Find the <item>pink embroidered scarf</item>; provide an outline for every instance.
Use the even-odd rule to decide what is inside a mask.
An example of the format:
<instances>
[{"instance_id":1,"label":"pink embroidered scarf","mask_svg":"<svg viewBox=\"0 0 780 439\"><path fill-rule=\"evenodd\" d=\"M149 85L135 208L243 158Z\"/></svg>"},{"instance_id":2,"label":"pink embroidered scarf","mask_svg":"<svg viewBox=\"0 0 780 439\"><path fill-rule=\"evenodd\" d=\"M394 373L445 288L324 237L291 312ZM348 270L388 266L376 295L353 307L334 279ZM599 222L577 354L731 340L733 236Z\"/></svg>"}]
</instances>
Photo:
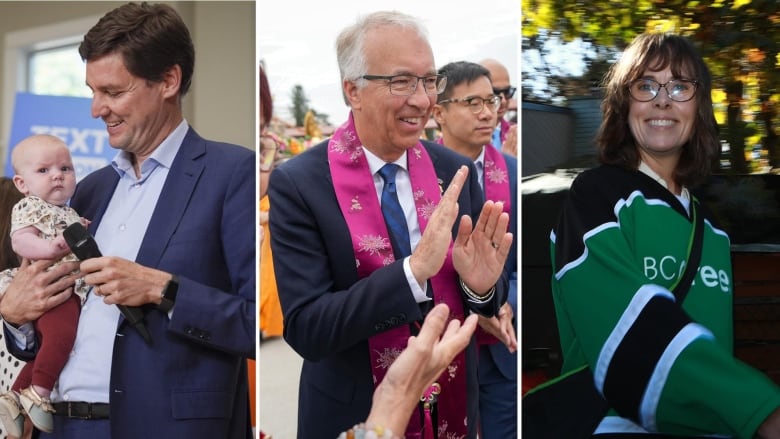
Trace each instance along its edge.
<instances>
[{"instance_id":1,"label":"pink embroidered scarf","mask_svg":"<svg viewBox=\"0 0 780 439\"><path fill-rule=\"evenodd\" d=\"M363 278L375 271L394 262L392 248L369 166L355 128L352 113L347 122L335 131L328 145L328 159L334 187L341 211L350 231L359 277ZM442 386L437 405L437 437L466 437L466 371L465 356L462 352L453 361L437 382ZM441 191L431 159L422 144L418 143L407 151L408 170L421 232L425 230L431 215L441 198ZM408 325L401 325L369 338L369 347L372 371L375 386L383 379L388 367L406 346L411 332ZM452 266L451 247L445 264L438 274L430 279L434 303L447 302L451 312L450 319L464 320L464 311L457 283L457 274ZM414 410L406 432L406 438L422 438L423 420L419 410Z\"/></svg>"},{"instance_id":2,"label":"pink embroidered scarf","mask_svg":"<svg viewBox=\"0 0 780 439\"><path fill-rule=\"evenodd\" d=\"M511 209L511 195L508 171L505 158L501 152L489 144L484 147L484 166L483 175L485 199L497 202L503 202L503 211L510 215ZM499 341L496 337L479 327L476 333L477 345L483 345L494 344Z\"/></svg>"},{"instance_id":3,"label":"pink embroidered scarf","mask_svg":"<svg viewBox=\"0 0 780 439\"><path fill-rule=\"evenodd\" d=\"M491 145L489 144L484 147L485 152L484 157L484 173L483 175L485 199L503 203L503 211L509 214L511 210L511 194L509 184L509 178L507 165L503 154Z\"/></svg>"}]
</instances>

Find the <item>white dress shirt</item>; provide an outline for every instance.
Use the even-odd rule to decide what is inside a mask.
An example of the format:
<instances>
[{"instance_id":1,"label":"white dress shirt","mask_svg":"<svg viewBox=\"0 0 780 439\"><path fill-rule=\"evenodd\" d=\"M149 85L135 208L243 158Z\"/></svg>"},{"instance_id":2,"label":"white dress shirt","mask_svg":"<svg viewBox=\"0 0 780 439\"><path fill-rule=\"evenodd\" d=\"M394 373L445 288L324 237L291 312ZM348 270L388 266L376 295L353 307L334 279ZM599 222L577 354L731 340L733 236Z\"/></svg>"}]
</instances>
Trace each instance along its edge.
<instances>
[{"instance_id":1,"label":"white dress shirt","mask_svg":"<svg viewBox=\"0 0 780 439\"><path fill-rule=\"evenodd\" d=\"M413 252L422 237L416 211L407 163L407 151L393 163L399 166L395 181L398 198L405 215L410 239L410 247ZM432 300L426 295L427 283L420 285L412 273L409 261L409 255L403 260L403 267L406 278L416 302L420 303ZM387 163L363 147L374 182L378 199L381 206L381 196L383 189L384 181L378 171Z\"/></svg>"}]
</instances>

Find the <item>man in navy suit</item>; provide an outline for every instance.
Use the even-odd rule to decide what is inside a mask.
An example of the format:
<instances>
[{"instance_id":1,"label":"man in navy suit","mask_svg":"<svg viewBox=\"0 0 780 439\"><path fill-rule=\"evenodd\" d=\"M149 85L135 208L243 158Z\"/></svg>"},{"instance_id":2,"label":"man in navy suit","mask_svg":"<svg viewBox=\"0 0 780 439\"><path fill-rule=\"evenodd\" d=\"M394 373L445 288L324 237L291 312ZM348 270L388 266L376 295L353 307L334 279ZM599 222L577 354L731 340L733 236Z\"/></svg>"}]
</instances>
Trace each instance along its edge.
<instances>
[{"instance_id":1,"label":"man in navy suit","mask_svg":"<svg viewBox=\"0 0 780 439\"><path fill-rule=\"evenodd\" d=\"M341 33L336 43L344 97L351 109L348 121L329 139L278 167L270 177L270 228L275 271L285 323L284 338L304 359L299 390L298 438L334 437L367 417L375 388L432 303L446 302L458 320L473 312L494 317L506 299L507 281L504 264L512 243L512 235L506 232L508 219L500 203L484 202L471 161L435 143L419 140L445 79L437 74L431 49L421 25L413 18L396 12L377 12L364 17ZM442 376L422 395L430 404L421 404L410 420L404 437L476 437L477 421L476 351L473 341L464 354L455 358ZM385 209L394 205L403 211L401 225ZM394 178L385 174L387 167L396 171Z\"/></svg>"},{"instance_id":2,"label":"man in navy suit","mask_svg":"<svg viewBox=\"0 0 780 439\"><path fill-rule=\"evenodd\" d=\"M515 232L517 225L517 164L515 158L499 151L490 144L491 135L502 98L494 93L490 73L486 68L476 63L462 61L448 64L439 69L439 74L445 75L448 79L445 91L438 96L438 102L433 111L433 116L442 131L442 144L471 159L477 168L478 178L487 200L502 201L505 211L510 215L509 230ZM514 241L506 263L506 270L509 275L509 289L508 300L499 312L499 317L480 318L481 329L478 333L479 357L480 410L481 437L485 439L513 438L517 436L517 358L516 323L515 319L517 302L517 261L516 244Z\"/></svg>"},{"instance_id":3,"label":"man in navy suit","mask_svg":"<svg viewBox=\"0 0 780 439\"><path fill-rule=\"evenodd\" d=\"M244 439L251 437L248 404L246 357L254 357L256 332L255 154L247 148L202 139L182 116L181 99L190 87L194 64L194 50L189 32L177 12L168 5L125 4L105 15L85 36L78 51L86 62L86 82L93 92L92 115L105 121L111 146L119 150L111 165L88 175L78 186L70 205L92 222L90 228L104 256L83 261L79 268L86 283L94 287L82 309L75 345L51 398L56 412L53 432L40 437L67 438L112 438L167 437ZM59 298L31 297L26 302L8 301L18 306L0 308L17 343L10 342L19 356L34 355L36 340L27 336L35 309L49 306ZM121 315L115 304L142 308L151 340L149 344Z\"/></svg>"}]
</instances>

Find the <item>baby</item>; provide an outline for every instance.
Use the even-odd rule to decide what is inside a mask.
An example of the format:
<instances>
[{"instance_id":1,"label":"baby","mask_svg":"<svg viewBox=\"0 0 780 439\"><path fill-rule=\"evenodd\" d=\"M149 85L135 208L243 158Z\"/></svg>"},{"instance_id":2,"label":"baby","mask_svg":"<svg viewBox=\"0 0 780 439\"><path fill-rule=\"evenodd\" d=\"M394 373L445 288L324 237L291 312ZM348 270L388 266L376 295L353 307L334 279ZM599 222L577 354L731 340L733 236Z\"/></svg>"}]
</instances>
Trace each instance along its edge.
<instances>
[{"instance_id":1,"label":"baby","mask_svg":"<svg viewBox=\"0 0 780 439\"><path fill-rule=\"evenodd\" d=\"M78 260L70 251L61 231L74 222L86 223L67 203L75 191L76 181L72 160L66 144L58 138L50 135L33 135L21 141L12 151L12 163L15 173L13 180L17 188L25 197L15 205L12 211L11 239L14 251L22 258L73 261ZM23 430L24 414L28 416L35 427L42 431L51 432L53 428L53 409L50 399L50 394L73 346L75 338L81 303L86 296L89 287L81 282L74 287L75 294L62 304L46 312L34 324L40 347L35 359L28 362L21 371L10 391L0 395L0 418L9 436L21 437ZM0 294L4 293L17 270L13 269L0 272Z\"/></svg>"}]
</instances>

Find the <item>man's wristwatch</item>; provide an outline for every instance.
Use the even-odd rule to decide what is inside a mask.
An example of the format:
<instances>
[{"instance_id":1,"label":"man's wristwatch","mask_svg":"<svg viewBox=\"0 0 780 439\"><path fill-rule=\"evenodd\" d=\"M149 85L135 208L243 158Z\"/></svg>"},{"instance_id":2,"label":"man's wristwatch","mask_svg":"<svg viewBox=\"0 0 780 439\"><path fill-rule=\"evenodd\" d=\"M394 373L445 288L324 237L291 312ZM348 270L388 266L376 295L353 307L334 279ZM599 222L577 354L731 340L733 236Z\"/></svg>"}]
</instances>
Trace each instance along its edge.
<instances>
[{"instance_id":1,"label":"man's wristwatch","mask_svg":"<svg viewBox=\"0 0 780 439\"><path fill-rule=\"evenodd\" d=\"M170 312L173 307L175 303L178 290L179 283L177 275L173 275L166 285L161 294L161 301L159 305L158 304L158 309L166 313Z\"/></svg>"}]
</instances>

